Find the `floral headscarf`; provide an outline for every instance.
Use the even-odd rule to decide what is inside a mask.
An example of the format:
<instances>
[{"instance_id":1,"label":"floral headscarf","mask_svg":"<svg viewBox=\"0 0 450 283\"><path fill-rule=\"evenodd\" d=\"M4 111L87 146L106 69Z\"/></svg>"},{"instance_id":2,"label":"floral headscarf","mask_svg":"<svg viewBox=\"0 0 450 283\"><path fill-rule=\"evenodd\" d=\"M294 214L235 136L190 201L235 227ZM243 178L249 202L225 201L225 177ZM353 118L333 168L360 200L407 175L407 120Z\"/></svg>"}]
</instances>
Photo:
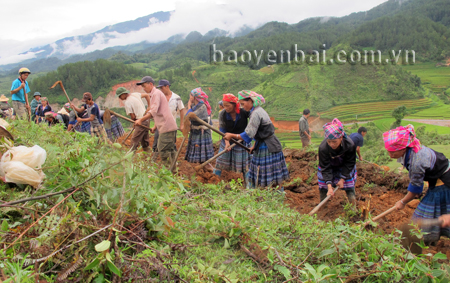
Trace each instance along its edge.
<instances>
[{"instance_id":1,"label":"floral headscarf","mask_svg":"<svg viewBox=\"0 0 450 283\"><path fill-rule=\"evenodd\" d=\"M211 107L208 101L208 96L200 87L195 89L194 88L191 92L191 96L192 95L199 101L205 104L207 109L208 115L211 115Z\"/></svg>"},{"instance_id":2,"label":"floral headscarf","mask_svg":"<svg viewBox=\"0 0 450 283\"><path fill-rule=\"evenodd\" d=\"M253 100L253 106L255 107L260 106L265 103L265 100L263 96L253 91L247 90L243 90L239 92L238 95L239 100L243 99L250 98Z\"/></svg>"}]
</instances>

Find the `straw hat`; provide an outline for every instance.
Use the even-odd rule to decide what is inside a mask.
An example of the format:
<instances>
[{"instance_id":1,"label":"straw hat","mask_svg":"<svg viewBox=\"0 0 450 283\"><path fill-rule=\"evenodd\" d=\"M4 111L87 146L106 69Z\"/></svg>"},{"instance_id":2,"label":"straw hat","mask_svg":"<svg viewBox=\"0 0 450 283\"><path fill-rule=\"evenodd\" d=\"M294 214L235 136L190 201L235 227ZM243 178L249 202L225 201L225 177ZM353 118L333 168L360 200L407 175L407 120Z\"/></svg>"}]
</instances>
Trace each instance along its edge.
<instances>
[{"instance_id":1,"label":"straw hat","mask_svg":"<svg viewBox=\"0 0 450 283\"><path fill-rule=\"evenodd\" d=\"M8 102L9 101L9 97L8 99L3 93L0 97L0 102Z\"/></svg>"}]
</instances>

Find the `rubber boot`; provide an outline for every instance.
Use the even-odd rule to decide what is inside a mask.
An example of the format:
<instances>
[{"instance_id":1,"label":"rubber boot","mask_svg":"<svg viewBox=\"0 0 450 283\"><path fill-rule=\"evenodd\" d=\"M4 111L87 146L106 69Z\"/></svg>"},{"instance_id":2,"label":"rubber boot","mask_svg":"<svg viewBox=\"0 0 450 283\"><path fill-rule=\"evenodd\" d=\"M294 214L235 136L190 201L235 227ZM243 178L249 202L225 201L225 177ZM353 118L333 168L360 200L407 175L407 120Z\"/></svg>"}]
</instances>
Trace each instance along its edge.
<instances>
[{"instance_id":1,"label":"rubber boot","mask_svg":"<svg viewBox=\"0 0 450 283\"><path fill-rule=\"evenodd\" d=\"M219 169L217 169L215 168L213 172L213 173L219 177L221 177L221 172L223 172Z\"/></svg>"},{"instance_id":2,"label":"rubber boot","mask_svg":"<svg viewBox=\"0 0 450 283\"><path fill-rule=\"evenodd\" d=\"M354 205L356 205L356 199L355 190L353 189L351 190L346 190L346 194L349 201L351 203Z\"/></svg>"}]
</instances>

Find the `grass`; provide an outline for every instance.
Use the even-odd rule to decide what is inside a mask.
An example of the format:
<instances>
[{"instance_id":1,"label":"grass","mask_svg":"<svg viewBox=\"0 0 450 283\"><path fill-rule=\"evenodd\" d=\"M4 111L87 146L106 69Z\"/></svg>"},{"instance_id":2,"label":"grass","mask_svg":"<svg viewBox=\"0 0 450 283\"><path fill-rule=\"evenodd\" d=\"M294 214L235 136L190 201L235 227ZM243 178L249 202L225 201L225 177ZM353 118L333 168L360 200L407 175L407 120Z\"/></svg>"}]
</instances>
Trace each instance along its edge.
<instances>
[{"instance_id":1,"label":"grass","mask_svg":"<svg viewBox=\"0 0 450 283\"><path fill-rule=\"evenodd\" d=\"M430 107L433 103L432 99L426 98L422 99L404 100L393 101L375 102L360 103L347 105L337 106L330 109L322 113L321 112L321 117L328 118L339 118L343 122L353 121L357 118L358 121L363 121L374 120L391 117L392 110L401 105L405 105L409 110L414 110L426 108Z\"/></svg>"},{"instance_id":2,"label":"grass","mask_svg":"<svg viewBox=\"0 0 450 283\"><path fill-rule=\"evenodd\" d=\"M450 105L446 105L444 104L438 106L419 111L413 114L406 117L406 118L413 119L450 119Z\"/></svg>"},{"instance_id":3,"label":"grass","mask_svg":"<svg viewBox=\"0 0 450 283\"><path fill-rule=\"evenodd\" d=\"M417 63L413 65L409 65L401 66L406 70L410 71L411 73L420 77L423 85L428 88L435 92L441 92L449 88L450 88L450 67L435 67L435 62Z\"/></svg>"}]
</instances>

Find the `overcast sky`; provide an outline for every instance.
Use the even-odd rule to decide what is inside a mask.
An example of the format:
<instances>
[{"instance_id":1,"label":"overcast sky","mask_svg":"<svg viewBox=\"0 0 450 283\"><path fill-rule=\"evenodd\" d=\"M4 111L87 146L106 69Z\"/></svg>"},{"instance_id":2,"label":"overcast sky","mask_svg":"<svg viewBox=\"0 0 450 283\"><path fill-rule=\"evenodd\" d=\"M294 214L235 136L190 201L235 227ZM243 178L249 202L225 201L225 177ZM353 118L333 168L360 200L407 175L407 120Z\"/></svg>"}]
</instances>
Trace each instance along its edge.
<instances>
[{"instance_id":1,"label":"overcast sky","mask_svg":"<svg viewBox=\"0 0 450 283\"><path fill-rule=\"evenodd\" d=\"M157 1L139 0L123 1L87 0L66 1L56 0L0 0L1 13L0 18L0 56L4 59L25 51L32 47L48 44L67 36L80 35L90 33L109 25L138 18L159 11L175 11L172 17L173 21L141 33L134 33L121 38L114 43L122 45L139 42L145 40L152 42L163 40L174 34L181 33L187 33L194 30L204 33L212 29L217 28L234 31L245 24L254 27L270 21L280 21L292 24L307 18L321 16L343 16L354 12L367 11L387 0L315 0L311 1L285 0L270 1L264 0L255 1L237 0L171 0ZM112 44L97 44L86 51L105 48ZM81 52L75 47L72 52Z\"/></svg>"}]
</instances>

